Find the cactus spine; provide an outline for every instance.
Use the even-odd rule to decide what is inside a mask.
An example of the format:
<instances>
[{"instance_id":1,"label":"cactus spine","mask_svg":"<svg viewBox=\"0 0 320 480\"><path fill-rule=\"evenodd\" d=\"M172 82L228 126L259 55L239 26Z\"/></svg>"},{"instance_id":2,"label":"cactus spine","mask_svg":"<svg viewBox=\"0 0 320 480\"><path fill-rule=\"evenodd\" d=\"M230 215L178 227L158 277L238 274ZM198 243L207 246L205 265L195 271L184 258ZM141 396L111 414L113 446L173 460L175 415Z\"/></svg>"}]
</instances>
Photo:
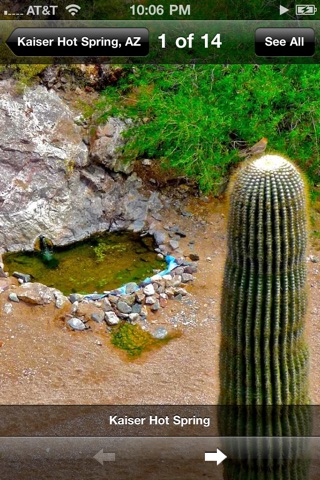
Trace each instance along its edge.
<instances>
[{"instance_id":1,"label":"cactus spine","mask_svg":"<svg viewBox=\"0 0 320 480\"><path fill-rule=\"evenodd\" d=\"M307 239L305 187L298 170L287 160L277 155L267 155L249 162L241 169L235 180L230 200L230 211L228 229L228 253L225 268L221 309L222 331L220 358L220 405L295 405L308 403L308 387L307 383L308 355L303 333L306 308L306 245Z\"/></svg>"}]
</instances>

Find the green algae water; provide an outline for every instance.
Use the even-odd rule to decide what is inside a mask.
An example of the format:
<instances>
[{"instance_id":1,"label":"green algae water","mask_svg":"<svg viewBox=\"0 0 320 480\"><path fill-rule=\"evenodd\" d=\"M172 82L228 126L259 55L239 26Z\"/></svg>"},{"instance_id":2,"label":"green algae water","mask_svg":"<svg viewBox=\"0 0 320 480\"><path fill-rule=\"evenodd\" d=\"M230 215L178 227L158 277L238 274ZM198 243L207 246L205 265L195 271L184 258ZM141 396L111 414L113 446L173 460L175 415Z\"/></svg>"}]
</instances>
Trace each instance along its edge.
<instances>
[{"instance_id":1,"label":"green algae water","mask_svg":"<svg viewBox=\"0 0 320 480\"><path fill-rule=\"evenodd\" d=\"M127 353L129 359L134 360L144 353L161 347L170 341L181 336L181 332L179 331L169 334L163 339L156 339L148 332L143 330L138 324L134 325L127 322L122 322L111 330L112 339L112 344L116 347L123 350Z\"/></svg>"},{"instance_id":2,"label":"green algae water","mask_svg":"<svg viewBox=\"0 0 320 480\"><path fill-rule=\"evenodd\" d=\"M11 275L15 271L32 275L32 280L60 290L67 295L71 293L92 293L115 289L128 282L140 282L146 277L152 275L154 269L163 269L167 266L164 261L160 261L154 251L153 237L141 237L137 234L124 232L126 233L110 233L91 237L87 240L75 243L67 247L54 247L52 258L46 259L44 255L39 252L30 252L8 253L3 256L6 269Z\"/></svg>"}]
</instances>

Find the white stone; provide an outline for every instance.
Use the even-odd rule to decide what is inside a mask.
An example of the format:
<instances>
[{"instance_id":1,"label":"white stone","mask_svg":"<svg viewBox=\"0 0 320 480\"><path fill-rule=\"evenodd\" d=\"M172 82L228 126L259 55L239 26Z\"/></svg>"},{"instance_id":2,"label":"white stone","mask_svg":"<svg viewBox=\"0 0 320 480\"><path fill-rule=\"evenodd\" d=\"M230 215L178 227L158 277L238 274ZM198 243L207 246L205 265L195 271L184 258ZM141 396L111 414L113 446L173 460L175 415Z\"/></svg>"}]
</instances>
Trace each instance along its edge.
<instances>
[{"instance_id":1,"label":"white stone","mask_svg":"<svg viewBox=\"0 0 320 480\"><path fill-rule=\"evenodd\" d=\"M12 304L10 303L5 303L4 307L3 308L4 313L6 314L10 314L12 311Z\"/></svg>"},{"instance_id":2,"label":"white stone","mask_svg":"<svg viewBox=\"0 0 320 480\"><path fill-rule=\"evenodd\" d=\"M154 295L155 294L155 290L153 284L151 283L149 284L148 285L144 287L143 291L146 296Z\"/></svg>"},{"instance_id":3,"label":"white stone","mask_svg":"<svg viewBox=\"0 0 320 480\"><path fill-rule=\"evenodd\" d=\"M107 311L106 313L105 311L105 318L108 325L112 326L117 325L120 321L120 320L115 313L111 311Z\"/></svg>"}]
</instances>

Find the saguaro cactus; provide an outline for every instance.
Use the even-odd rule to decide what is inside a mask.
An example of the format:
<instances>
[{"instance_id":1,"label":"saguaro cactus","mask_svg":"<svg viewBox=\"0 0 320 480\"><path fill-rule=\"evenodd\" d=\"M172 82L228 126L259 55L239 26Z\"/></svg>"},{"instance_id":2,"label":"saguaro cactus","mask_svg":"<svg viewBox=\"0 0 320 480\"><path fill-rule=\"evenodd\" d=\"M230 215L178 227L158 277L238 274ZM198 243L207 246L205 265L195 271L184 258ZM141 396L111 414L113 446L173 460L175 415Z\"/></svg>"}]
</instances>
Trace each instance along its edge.
<instances>
[{"instance_id":1,"label":"saguaro cactus","mask_svg":"<svg viewBox=\"0 0 320 480\"><path fill-rule=\"evenodd\" d=\"M228 253L225 268L221 310L222 332L220 359L220 404L229 405L291 405L308 403L308 388L307 384L308 354L303 332L306 309L306 243L307 239L305 187L298 170L285 158L275 155L265 155L246 164L236 177L230 199L230 209L228 231Z\"/></svg>"},{"instance_id":2,"label":"saguaro cactus","mask_svg":"<svg viewBox=\"0 0 320 480\"><path fill-rule=\"evenodd\" d=\"M271 447L265 451L259 448L259 438L250 445L257 446L256 453L239 438L239 443L226 439L225 450L231 457L224 466L224 480L305 480L308 476L308 449L303 439L297 443L293 437L307 437L311 431L311 418L308 404L308 385L307 381L308 355L304 337L304 319L306 311L306 204L304 183L297 169L288 161L280 156L267 155L247 163L236 176L230 199L230 210L228 230L228 253L225 268L221 308L222 334L220 356L220 401L219 430L222 437L235 436L241 437L282 436L289 437L275 447ZM290 456L285 455L283 445L287 445ZM237 456L237 451L247 454L243 457Z\"/></svg>"}]
</instances>

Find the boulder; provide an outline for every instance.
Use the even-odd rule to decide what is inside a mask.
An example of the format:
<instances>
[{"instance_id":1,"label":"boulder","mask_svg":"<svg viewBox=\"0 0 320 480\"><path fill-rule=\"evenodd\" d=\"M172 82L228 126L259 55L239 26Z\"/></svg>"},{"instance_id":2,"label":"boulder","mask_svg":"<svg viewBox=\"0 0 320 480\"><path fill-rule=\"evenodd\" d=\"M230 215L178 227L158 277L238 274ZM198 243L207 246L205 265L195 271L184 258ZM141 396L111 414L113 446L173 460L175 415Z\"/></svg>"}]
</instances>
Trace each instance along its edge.
<instances>
[{"instance_id":1,"label":"boulder","mask_svg":"<svg viewBox=\"0 0 320 480\"><path fill-rule=\"evenodd\" d=\"M40 283L34 282L36 283L25 283L16 289L15 292L19 300L29 304L40 305L45 305L55 301L54 293L55 289L46 286Z\"/></svg>"},{"instance_id":2,"label":"boulder","mask_svg":"<svg viewBox=\"0 0 320 480\"><path fill-rule=\"evenodd\" d=\"M117 308L119 311L120 312L124 314L128 314L132 312L132 310L131 306L128 305L125 301L119 300L117 304Z\"/></svg>"},{"instance_id":3,"label":"boulder","mask_svg":"<svg viewBox=\"0 0 320 480\"><path fill-rule=\"evenodd\" d=\"M120 320L116 314L114 312L108 311L109 312L105 312L105 318L106 322L109 326L113 326L118 324L120 321Z\"/></svg>"},{"instance_id":4,"label":"boulder","mask_svg":"<svg viewBox=\"0 0 320 480\"><path fill-rule=\"evenodd\" d=\"M86 330L87 328L84 323L79 318L75 317L68 319L67 321L67 325L68 323L69 327L73 329L73 330L80 331Z\"/></svg>"},{"instance_id":5,"label":"boulder","mask_svg":"<svg viewBox=\"0 0 320 480\"><path fill-rule=\"evenodd\" d=\"M9 289L10 285L10 280L7 278L0 278L0 293L1 293Z\"/></svg>"},{"instance_id":6,"label":"boulder","mask_svg":"<svg viewBox=\"0 0 320 480\"><path fill-rule=\"evenodd\" d=\"M118 148L124 145L124 141L122 135L127 128L128 124L132 123L129 121L124 121L117 118L110 117L106 125L100 126L97 128L96 135L91 147L91 151L90 155L93 162L102 165L108 169L117 172L122 172L128 174L133 171L133 163L121 161L121 148Z\"/></svg>"},{"instance_id":7,"label":"boulder","mask_svg":"<svg viewBox=\"0 0 320 480\"><path fill-rule=\"evenodd\" d=\"M142 189L142 182L135 173L130 174L126 166L121 167L119 163L118 150L123 141L121 135L127 124L117 119L110 119L106 125L100 127L92 148L84 143L83 138L87 133L84 126L77 121L78 112L74 112L54 90L47 90L44 86L26 87L22 95L17 95L15 81L11 79L0 81L0 126L1 134L0 157L1 168L0 185L0 252L10 251L33 250L35 240L39 234L43 234L51 239L55 245L67 245L99 232L127 230L140 231L144 228L148 215L157 212L162 206L158 192L149 192ZM119 175L109 169L120 171Z\"/></svg>"},{"instance_id":8,"label":"boulder","mask_svg":"<svg viewBox=\"0 0 320 480\"><path fill-rule=\"evenodd\" d=\"M97 323L101 324L102 323L104 322L105 318L105 313L103 311L99 311L91 314L91 319Z\"/></svg>"}]
</instances>

